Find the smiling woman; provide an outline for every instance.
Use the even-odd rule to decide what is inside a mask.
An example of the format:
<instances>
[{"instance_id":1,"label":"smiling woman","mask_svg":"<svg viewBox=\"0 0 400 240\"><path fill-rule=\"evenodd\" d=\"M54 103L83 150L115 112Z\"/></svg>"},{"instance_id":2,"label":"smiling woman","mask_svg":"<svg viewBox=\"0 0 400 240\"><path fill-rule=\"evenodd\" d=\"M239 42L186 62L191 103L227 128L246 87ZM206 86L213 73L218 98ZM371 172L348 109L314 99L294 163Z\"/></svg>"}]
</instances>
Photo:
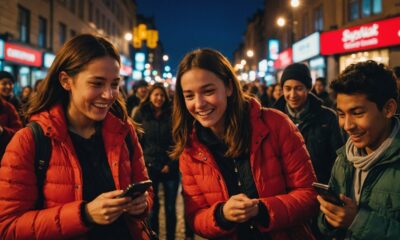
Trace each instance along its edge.
<instances>
[{"instance_id":1,"label":"smiling woman","mask_svg":"<svg viewBox=\"0 0 400 240\"><path fill-rule=\"evenodd\" d=\"M6 150L0 171L0 236L9 239L23 238L54 239L68 238L75 239L128 239L134 236L141 236L143 221L152 205L151 190L135 197L118 197L122 192L130 183L148 180L147 172L144 164L142 151L135 132L135 126L129 119L122 97L118 94L120 78L119 74L120 60L118 52L112 44L103 38L87 34L75 37L65 44L58 53L38 93L30 100L26 114L29 119L38 123L46 136L50 138L52 151L41 194L35 184L37 182L34 164L35 148L35 141L29 128L25 128L16 133ZM38 209L34 207L39 195L43 195L43 206Z\"/></svg>"},{"instance_id":2,"label":"smiling woman","mask_svg":"<svg viewBox=\"0 0 400 240\"><path fill-rule=\"evenodd\" d=\"M316 194L311 185L315 179L310 159L298 130L287 117L275 110L262 108L258 102L244 94L229 62L223 55L213 49L199 49L187 54L180 63L177 78L173 112L173 136L175 144L171 154L172 159L179 157L179 165L182 176L186 217L193 230L200 236L209 239L314 239L307 228L307 222L317 210Z\"/></svg>"}]
</instances>

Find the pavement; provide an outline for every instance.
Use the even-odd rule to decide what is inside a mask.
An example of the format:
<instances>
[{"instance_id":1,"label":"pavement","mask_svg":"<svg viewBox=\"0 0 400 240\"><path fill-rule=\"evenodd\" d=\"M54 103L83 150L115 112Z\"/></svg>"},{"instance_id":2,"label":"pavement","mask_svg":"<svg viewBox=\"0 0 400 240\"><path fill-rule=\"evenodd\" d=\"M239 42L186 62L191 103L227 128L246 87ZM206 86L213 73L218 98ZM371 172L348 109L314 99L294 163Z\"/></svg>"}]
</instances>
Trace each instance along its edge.
<instances>
[{"instance_id":1,"label":"pavement","mask_svg":"<svg viewBox=\"0 0 400 240\"><path fill-rule=\"evenodd\" d=\"M185 228L184 219L183 198L181 194L181 185L178 190L177 203L176 202L177 218L177 223L175 239L178 240L185 240ZM159 225L160 229L159 238L161 240L165 240L166 238L165 216L164 203L164 193L162 185L160 183L159 190L160 208L159 217L160 221ZM195 236L194 240L205 240L205 239L198 236Z\"/></svg>"}]
</instances>

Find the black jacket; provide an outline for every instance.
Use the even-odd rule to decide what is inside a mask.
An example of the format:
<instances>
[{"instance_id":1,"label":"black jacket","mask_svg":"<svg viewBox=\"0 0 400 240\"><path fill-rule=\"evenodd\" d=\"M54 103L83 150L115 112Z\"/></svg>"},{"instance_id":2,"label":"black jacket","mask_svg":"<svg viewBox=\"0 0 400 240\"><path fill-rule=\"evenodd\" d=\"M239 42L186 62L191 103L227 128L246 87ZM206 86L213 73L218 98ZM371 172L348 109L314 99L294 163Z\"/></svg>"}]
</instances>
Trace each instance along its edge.
<instances>
[{"instance_id":1,"label":"black jacket","mask_svg":"<svg viewBox=\"0 0 400 240\"><path fill-rule=\"evenodd\" d=\"M178 178L178 160L171 160L168 155L168 151L171 149L172 143L172 134L171 111L171 107L164 110L159 119L156 119L154 115L154 111L149 102L139 107L134 116L134 120L138 123L140 123L144 131L144 134L139 134L139 138L143 151L145 163L150 173L155 174L160 173L161 169L166 165L169 165L170 173L163 177L169 178Z\"/></svg>"},{"instance_id":2,"label":"black jacket","mask_svg":"<svg viewBox=\"0 0 400 240\"><path fill-rule=\"evenodd\" d=\"M322 105L322 101L313 94L309 93L307 101L309 101L309 111L304 116L298 126L299 129L304 139L311 158L318 181L324 183L328 183L330 176L332 167L336 157L336 150L340 148L345 142L342 132L338 124L338 120L335 112L331 109ZM286 102L283 95L275 104L273 107L285 113L290 117L286 109Z\"/></svg>"}]
</instances>

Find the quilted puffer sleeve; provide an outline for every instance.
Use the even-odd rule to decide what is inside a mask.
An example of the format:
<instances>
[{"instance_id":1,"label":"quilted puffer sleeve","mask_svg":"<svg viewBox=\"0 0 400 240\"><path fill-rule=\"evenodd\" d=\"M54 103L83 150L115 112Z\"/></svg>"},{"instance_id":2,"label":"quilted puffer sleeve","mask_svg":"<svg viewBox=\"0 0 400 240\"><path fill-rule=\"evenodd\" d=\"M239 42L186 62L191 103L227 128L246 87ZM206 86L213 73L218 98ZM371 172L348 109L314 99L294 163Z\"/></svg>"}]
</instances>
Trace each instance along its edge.
<instances>
[{"instance_id":1,"label":"quilted puffer sleeve","mask_svg":"<svg viewBox=\"0 0 400 240\"><path fill-rule=\"evenodd\" d=\"M179 167L182 174L182 185L184 193L185 213L186 217L188 220L189 224L196 233L197 234L205 238L210 239L222 237L231 234L235 229L230 230L228 231L223 229L217 224L215 216L215 212L218 206L223 201L215 201L211 206L208 202L203 192L197 184L193 172L193 165L191 157L187 153L183 152L179 160ZM211 177L210 175L205 177ZM209 184L208 182L203 184Z\"/></svg>"},{"instance_id":2,"label":"quilted puffer sleeve","mask_svg":"<svg viewBox=\"0 0 400 240\"><path fill-rule=\"evenodd\" d=\"M0 173L0 235L2 239L60 239L77 237L82 235L88 230L85 226L81 219L80 207L83 201L76 201L43 210L34 210L34 206L38 195L37 193L36 176L34 168L35 145L31 131L27 127L16 133L7 148L1 164Z\"/></svg>"},{"instance_id":3,"label":"quilted puffer sleeve","mask_svg":"<svg viewBox=\"0 0 400 240\"><path fill-rule=\"evenodd\" d=\"M316 179L312 164L303 139L296 126L284 115L275 111L271 111L268 116L272 130L271 134L275 143L274 147L281 159L282 173L284 176L287 193L279 195L263 198L261 199L267 208L269 213L270 221L268 228L262 230L267 231L272 231L293 226L298 226L304 224L310 219L318 213L318 203L316 199L317 194L311 185Z\"/></svg>"}]
</instances>

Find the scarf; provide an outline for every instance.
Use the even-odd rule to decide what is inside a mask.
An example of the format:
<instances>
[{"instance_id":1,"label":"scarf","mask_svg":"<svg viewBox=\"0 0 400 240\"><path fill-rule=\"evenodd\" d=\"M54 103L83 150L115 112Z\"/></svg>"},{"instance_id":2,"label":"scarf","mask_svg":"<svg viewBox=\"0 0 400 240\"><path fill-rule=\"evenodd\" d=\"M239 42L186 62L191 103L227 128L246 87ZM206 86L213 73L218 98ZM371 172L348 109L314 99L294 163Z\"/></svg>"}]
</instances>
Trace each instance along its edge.
<instances>
[{"instance_id":1,"label":"scarf","mask_svg":"<svg viewBox=\"0 0 400 240\"><path fill-rule=\"evenodd\" d=\"M381 156L389 147L392 143L400 128L399 119L395 118L394 126L392 131L388 138L373 152L369 154L366 153L365 149L360 149L356 148L350 138L348 140L345 146L347 159L352 163L355 168L354 183L354 197L358 205L360 197L362 186L365 180L368 173L379 161Z\"/></svg>"}]
</instances>

